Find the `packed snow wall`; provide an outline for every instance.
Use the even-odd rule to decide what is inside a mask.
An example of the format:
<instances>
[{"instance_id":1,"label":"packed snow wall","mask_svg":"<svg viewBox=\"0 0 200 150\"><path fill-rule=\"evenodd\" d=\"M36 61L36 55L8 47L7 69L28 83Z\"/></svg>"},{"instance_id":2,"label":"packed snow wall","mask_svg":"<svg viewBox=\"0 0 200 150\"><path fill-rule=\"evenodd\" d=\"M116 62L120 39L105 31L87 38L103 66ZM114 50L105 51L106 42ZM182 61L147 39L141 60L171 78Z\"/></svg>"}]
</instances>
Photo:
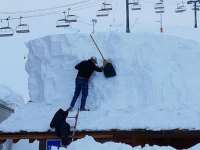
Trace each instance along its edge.
<instances>
[{"instance_id":1,"label":"packed snow wall","mask_svg":"<svg viewBox=\"0 0 200 150\"><path fill-rule=\"evenodd\" d=\"M200 88L200 58L200 44L194 41L166 35L138 34L131 34L112 32L110 33L95 33L93 36L103 55L107 60L113 64L116 70L117 76L110 78L105 78L103 74L95 72L90 79L89 84L89 92L86 107L93 110L100 109L122 109L127 108L138 109L142 108L151 109L182 109L190 107L199 108L200 93L198 92ZM95 55L98 59L98 65L101 66L103 61L93 42L88 34L83 34L75 33L71 34L53 35L40 38L28 42L27 46L29 49L29 57L26 65L26 69L29 75L29 92L32 101L43 101L50 103L63 102L61 105L68 107L72 99L75 87L75 79L77 72L73 67L82 60L86 60ZM75 107L79 107L80 103L80 96L79 98Z\"/></svg>"}]
</instances>

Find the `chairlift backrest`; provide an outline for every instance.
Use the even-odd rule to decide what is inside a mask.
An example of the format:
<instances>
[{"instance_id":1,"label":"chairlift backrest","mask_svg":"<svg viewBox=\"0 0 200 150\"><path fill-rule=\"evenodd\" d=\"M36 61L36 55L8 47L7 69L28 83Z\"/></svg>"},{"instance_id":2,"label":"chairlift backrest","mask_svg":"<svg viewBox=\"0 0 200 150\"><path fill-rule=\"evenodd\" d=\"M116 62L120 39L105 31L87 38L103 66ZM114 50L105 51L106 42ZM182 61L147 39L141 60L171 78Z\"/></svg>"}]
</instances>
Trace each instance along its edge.
<instances>
[{"instance_id":1,"label":"chairlift backrest","mask_svg":"<svg viewBox=\"0 0 200 150\"><path fill-rule=\"evenodd\" d=\"M97 17L104 17L109 15L109 12L106 10L98 10L96 14Z\"/></svg>"},{"instance_id":2,"label":"chairlift backrest","mask_svg":"<svg viewBox=\"0 0 200 150\"><path fill-rule=\"evenodd\" d=\"M129 4L135 4L135 5L139 4L139 0L129 0Z\"/></svg>"},{"instance_id":3,"label":"chairlift backrest","mask_svg":"<svg viewBox=\"0 0 200 150\"><path fill-rule=\"evenodd\" d=\"M154 9L164 9L164 4L162 3L156 3L154 7Z\"/></svg>"},{"instance_id":4,"label":"chairlift backrest","mask_svg":"<svg viewBox=\"0 0 200 150\"><path fill-rule=\"evenodd\" d=\"M141 5L137 4L133 4L131 8L133 10L141 10Z\"/></svg>"},{"instance_id":5,"label":"chairlift backrest","mask_svg":"<svg viewBox=\"0 0 200 150\"><path fill-rule=\"evenodd\" d=\"M112 10L112 5L111 4L107 4L103 3L103 6L102 4L101 10Z\"/></svg>"},{"instance_id":6,"label":"chairlift backrest","mask_svg":"<svg viewBox=\"0 0 200 150\"><path fill-rule=\"evenodd\" d=\"M56 27L69 27L70 23L67 19L61 19L56 22Z\"/></svg>"},{"instance_id":7,"label":"chairlift backrest","mask_svg":"<svg viewBox=\"0 0 200 150\"><path fill-rule=\"evenodd\" d=\"M67 21L70 22L77 22L77 16L75 15L67 15Z\"/></svg>"}]
</instances>

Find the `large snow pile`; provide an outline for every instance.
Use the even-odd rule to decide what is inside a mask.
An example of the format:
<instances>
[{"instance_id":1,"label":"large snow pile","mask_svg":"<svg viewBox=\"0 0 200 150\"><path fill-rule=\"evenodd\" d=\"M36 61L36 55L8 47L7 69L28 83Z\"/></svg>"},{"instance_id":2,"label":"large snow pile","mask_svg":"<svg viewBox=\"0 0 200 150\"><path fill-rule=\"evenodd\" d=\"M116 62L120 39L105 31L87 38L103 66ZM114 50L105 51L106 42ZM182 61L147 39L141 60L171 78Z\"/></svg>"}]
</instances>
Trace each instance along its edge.
<instances>
[{"instance_id":1,"label":"large snow pile","mask_svg":"<svg viewBox=\"0 0 200 150\"><path fill-rule=\"evenodd\" d=\"M89 83L89 94L87 100L86 108L92 109L90 112L81 112L78 119L77 130L104 130L117 129L124 130L141 129L156 130L185 129L200 130L199 103L200 95L199 91L200 87L200 82L199 78L200 74L200 62L199 58L200 54L200 44L192 40L188 40L173 36L145 34L129 34L113 32L109 33L100 33L92 35L105 58L114 65L117 73L117 77L105 78L103 73L94 73ZM75 87L75 79L77 72L73 67L81 61L88 59L92 56L98 57L98 65L101 66L103 61L89 35L90 34L63 34L61 35L52 35L30 41L27 45L29 49L29 58L26 64L26 69L29 75L29 91L32 102L28 103L21 109L0 125L0 129L5 132L30 131L46 131L50 129L49 124L55 112L60 108L67 109L72 99ZM77 109L80 105L80 96L75 106L74 111L70 112L71 117L75 115ZM66 120L71 123L75 122ZM13 125L11 129L9 125Z\"/></svg>"},{"instance_id":2,"label":"large snow pile","mask_svg":"<svg viewBox=\"0 0 200 150\"><path fill-rule=\"evenodd\" d=\"M11 89L8 86L0 84L0 104L2 104L11 108L15 110L17 109L25 103L22 95L20 95L16 93Z\"/></svg>"},{"instance_id":3,"label":"large snow pile","mask_svg":"<svg viewBox=\"0 0 200 150\"><path fill-rule=\"evenodd\" d=\"M189 107L198 108L199 106L200 93L198 91L200 87L200 83L199 79L200 73L199 62L200 50L199 52L200 45L196 42L175 37L160 35L137 34L111 33L101 34L95 34L94 37L105 58L114 65L117 72L117 76L112 78L105 78L103 74L95 73L92 78L89 85L90 89L87 106L92 110L99 109L113 109L144 108L161 110L164 109L184 109ZM77 72L73 67L82 60L88 59L93 55L98 57L98 63L101 67L102 59L90 37L89 34L68 34L66 35L60 35L48 36L28 42L29 52L29 58L26 65L26 69L29 75L29 90L32 101L44 101L48 102L62 100L69 104L73 95L74 87L74 80Z\"/></svg>"}]
</instances>

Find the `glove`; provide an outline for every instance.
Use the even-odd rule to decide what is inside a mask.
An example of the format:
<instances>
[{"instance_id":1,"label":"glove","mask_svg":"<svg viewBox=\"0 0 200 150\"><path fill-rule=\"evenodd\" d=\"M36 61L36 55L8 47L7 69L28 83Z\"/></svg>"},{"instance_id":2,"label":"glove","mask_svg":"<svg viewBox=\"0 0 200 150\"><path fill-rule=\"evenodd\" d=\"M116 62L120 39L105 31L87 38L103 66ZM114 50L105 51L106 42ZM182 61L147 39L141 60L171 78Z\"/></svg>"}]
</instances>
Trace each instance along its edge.
<instances>
[{"instance_id":1,"label":"glove","mask_svg":"<svg viewBox=\"0 0 200 150\"><path fill-rule=\"evenodd\" d=\"M106 59L105 60L104 58L103 63L104 66L108 63Z\"/></svg>"}]
</instances>

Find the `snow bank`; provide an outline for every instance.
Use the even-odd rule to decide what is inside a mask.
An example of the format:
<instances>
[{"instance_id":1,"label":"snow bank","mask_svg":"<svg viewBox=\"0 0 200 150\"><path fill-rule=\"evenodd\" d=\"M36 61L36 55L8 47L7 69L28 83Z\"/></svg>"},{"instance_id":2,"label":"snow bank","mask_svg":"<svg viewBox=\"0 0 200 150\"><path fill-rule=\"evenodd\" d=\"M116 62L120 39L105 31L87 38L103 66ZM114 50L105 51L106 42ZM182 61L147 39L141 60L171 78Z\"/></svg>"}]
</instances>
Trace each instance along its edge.
<instances>
[{"instance_id":1,"label":"snow bank","mask_svg":"<svg viewBox=\"0 0 200 150\"><path fill-rule=\"evenodd\" d=\"M86 108L90 108L91 112L81 112L77 124L77 130L109 130L113 129L128 130L136 129L159 130L183 129L196 130L200 129L199 104L200 95L199 91L200 87L200 82L199 78L200 74L200 44L194 41L167 35L137 34L128 34L112 32L108 33L94 34L93 36L102 53L107 60L113 64L117 72L117 76L112 78L105 78L103 73L94 73L89 83L89 94L87 100ZM32 102L27 103L22 109L14 114L2 124L0 124L0 130L5 132L32 131L46 131L50 129L49 124L55 112L60 108L67 109L73 96L75 85L74 83L77 72L73 67L82 60L88 59L92 56L98 57L98 65L101 66L103 61L89 35L89 34L64 34L62 35L52 35L30 41L27 45L29 49L29 57L26 65L26 69L29 75L29 91ZM80 96L75 106L74 111L70 112L70 116L75 116L77 108L80 106ZM67 120L71 125L75 121Z\"/></svg>"},{"instance_id":2,"label":"snow bank","mask_svg":"<svg viewBox=\"0 0 200 150\"><path fill-rule=\"evenodd\" d=\"M199 75L200 75L199 61L200 51L199 52L200 45L196 42L175 37L162 35L139 34L111 33L93 34L97 43L105 58L114 65L117 72L117 76L113 78L105 78L103 74L95 73L92 78L89 85L89 94L87 102L87 106L92 110L101 109L109 109L144 108L161 110L166 109L184 109L189 107L198 108L199 106L200 93L198 91L200 87ZM74 81L77 72L73 67L82 60L88 59L93 55L98 57L98 63L101 67L102 59L90 37L89 34L68 34L66 35L58 35L48 36L31 41L27 45L29 49L29 58L26 65L26 69L29 75L29 90L32 101L43 101L50 102L60 100L66 101L68 107L74 92Z\"/></svg>"},{"instance_id":3,"label":"snow bank","mask_svg":"<svg viewBox=\"0 0 200 150\"><path fill-rule=\"evenodd\" d=\"M0 84L0 104L2 104L11 108L15 110L17 109L25 103L24 100L22 96L16 93L7 86L5 85Z\"/></svg>"}]
</instances>

